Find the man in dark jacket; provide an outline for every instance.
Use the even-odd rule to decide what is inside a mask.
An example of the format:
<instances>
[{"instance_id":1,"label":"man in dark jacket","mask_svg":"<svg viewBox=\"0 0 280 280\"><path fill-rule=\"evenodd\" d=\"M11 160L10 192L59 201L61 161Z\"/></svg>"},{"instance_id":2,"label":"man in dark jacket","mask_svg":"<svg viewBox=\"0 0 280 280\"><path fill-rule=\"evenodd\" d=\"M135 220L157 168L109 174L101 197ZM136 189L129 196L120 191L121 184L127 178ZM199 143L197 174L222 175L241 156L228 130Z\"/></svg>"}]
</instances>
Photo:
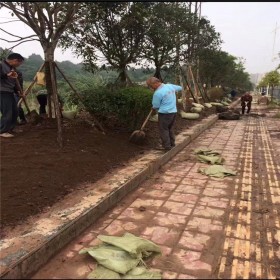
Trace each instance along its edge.
<instances>
[{"instance_id":1,"label":"man in dark jacket","mask_svg":"<svg viewBox=\"0 0 280 280\"><path fill-rule=\"evenodd\" d=\"M8 56L6 60L2 61L0 65L0 76L1 80L0 87L0 110L1 114L0 125L0 136L7 138L13 137L14 135L10 133L16 125L17 121L18 111L16 101L14 97L14 94L16 90L16 78L19 78L15 68L19 66L23 63L24 59L19 53L13 53Z\"/></svg>"},{"instance_id":2,"label":"man in dark jacket","mask_svg":"<svg viewBox=\"0 0 280 280\"><path fill-rule=\"evenodd\" d=\"M248 115L251 109L252 97L253 96L249 93L251 92L246 92L243 96L242 94L241 100L242 114L246 113L245 112L245 109L247 105L247 113Z\"/></svg>"}]
</instances>

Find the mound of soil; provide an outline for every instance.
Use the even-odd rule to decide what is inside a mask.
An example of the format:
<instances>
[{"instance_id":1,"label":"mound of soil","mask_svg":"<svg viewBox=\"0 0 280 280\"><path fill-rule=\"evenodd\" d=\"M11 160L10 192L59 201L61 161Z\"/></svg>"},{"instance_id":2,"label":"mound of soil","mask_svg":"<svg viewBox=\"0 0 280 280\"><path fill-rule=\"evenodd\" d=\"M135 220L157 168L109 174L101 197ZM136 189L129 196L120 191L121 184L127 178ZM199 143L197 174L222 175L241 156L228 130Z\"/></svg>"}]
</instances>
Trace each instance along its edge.
<instances>
[{"instance_id":1,"label":"mound of soil","mask_svg":"<svg viewBox=\"0 0 280 280\"><path fill-rule=\"evenodd\" d=\"M120 129L105 127L107 135L103 135L82 118L71 121L63 119L63 132L64 146L61 150L57 143L57 128L55 119L48 119L36 124L29 123L18 127L23 132L18 132L14 138L1 138L1 227L14 226L23 222L27 217L40 213L46 207L50 206L62 198L67 194L74 191L82 183L94 182L101 178L108 172L112 171L115 167L123 165L130 159L140 156L145 150L152 149L160 143L157 123L149 122L145 130L147 140L143 146L138 146L128 141L131 132L125 132ZM174 128L176 134L183 130L196 124L200 120L185 120L178 115ZM213 113L213 109L209 109L200 116L203 118Z\"/></svg>"}]
</instances>

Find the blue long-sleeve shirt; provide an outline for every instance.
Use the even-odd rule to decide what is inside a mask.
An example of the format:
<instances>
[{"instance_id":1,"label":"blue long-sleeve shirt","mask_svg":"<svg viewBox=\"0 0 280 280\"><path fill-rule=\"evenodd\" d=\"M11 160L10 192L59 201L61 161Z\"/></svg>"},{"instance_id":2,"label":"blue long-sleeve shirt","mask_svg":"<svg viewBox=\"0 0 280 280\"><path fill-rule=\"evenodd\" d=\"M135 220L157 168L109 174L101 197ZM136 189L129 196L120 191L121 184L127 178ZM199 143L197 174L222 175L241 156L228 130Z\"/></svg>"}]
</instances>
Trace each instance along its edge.
<instances>
[{"instance_id":1,"label":"blue long-sleeve shirt","mask_svg":"<svg viewBox=\"0 0 280 280\"><path fill-rule=\"evenodd\" d=\"M159 114L160 113L175 113L177 112L176 101L176 91L181 91L182 87L177 85L171 84L163 84L162 82L161 86L156 89L153 96L152 105L154 109L158 109Z\"/></svg>"}]
</instances>

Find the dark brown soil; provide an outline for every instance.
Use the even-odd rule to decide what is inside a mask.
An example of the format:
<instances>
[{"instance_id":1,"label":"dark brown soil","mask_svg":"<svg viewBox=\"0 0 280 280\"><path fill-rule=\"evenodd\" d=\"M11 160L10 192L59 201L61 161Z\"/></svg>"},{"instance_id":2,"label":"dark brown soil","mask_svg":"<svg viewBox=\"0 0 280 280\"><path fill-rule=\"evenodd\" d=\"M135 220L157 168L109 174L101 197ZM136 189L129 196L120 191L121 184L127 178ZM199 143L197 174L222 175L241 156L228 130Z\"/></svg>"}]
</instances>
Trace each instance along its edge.
<instances>
[{"instance_id":1,"label":"dark brown soil","mask_svg":"<svg viewBox=\"0 0 280 280\"><path fill-rule=\"evenodd\" d=\"M13 226L24 222L27 217L40 213L46 207L51 205L64 197L68 193L75 191L79 184L87 182L94 182L101 178L108 172L119 166L124 165L128 160L141 155L145 150L153 148L159 144L158 123L148 122L146 129L146 143L142 146L138 146L127 141L131 133L118 130L107 127L105 136L80 118L73 121L63 120L63 130L64 146L61 150L56 142L57 135L56 120L46 120L36 125L30 123L18 127L22 132L17 133L16 137L8 139L1 138L1 227ZM174 130L176 134L187 128L197 124L200 120L191 121L182 119L178 114ZM215 110L211 108L204 112L200 119L212 114Z\"/></svg>"}]
</instances>

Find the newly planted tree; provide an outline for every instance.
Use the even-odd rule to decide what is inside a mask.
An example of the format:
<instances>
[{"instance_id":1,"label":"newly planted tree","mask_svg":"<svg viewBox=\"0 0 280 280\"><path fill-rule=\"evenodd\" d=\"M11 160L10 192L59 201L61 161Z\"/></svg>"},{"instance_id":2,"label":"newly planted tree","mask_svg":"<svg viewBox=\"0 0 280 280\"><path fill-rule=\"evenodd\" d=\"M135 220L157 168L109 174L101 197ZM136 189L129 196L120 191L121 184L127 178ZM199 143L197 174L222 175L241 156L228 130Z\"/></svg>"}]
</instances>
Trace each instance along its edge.
<instances>
[{"instance_id":1,"label":"newly planted tree","mask_svg":"<svg viewBox=\"0 0 280 280\"><path fill-rule=\"evenodd\" d=\"M83 57L88 69L94 70L96 65L97 60L103 58L103 65L118 70L119 74L118 81L123 85L131 83L126 71L129 64L137 62L142 48L144 38L145 24L145 17L142 16L145 11L145 6L148 4L137 2L98 2L94 3L90 2L84 2L79 12L79 21L74 25L64 34L62 42L62 47L66 48L70 47L79 55Z\"/></svg>"},{"instance_id":2,"label":"newly planted tree","mask_svg":"<svg viewBox=\"0 0 280 280\"><path fill-rule=\"evenodd\" d=\"M46 81L46 85L49 99L49 115L51 115L50 96L53 96L55 111L58 124L58 141L61 147L62 145L62 136L61 121L58 98L57 94L55 73L54 66L54 52L62 35L77 18L75 16L80 6L80 2L1 2L0 7L4 7L10 10L12 15L14 15L21 21L30 27L34 32L34 34L26 37L22 37L17 34L12 34L2 30L9 35L14 36L17 40L7 40L3 38L0 39L13 43L17 43L12 48L20 44L31 40L35 40L39 41L43 49L44 53Z\"/></svg>"},{"instance_id":3,"label":"newly planted tree","mask_svg":"<svg viewBox=\"0 0 280 280\"><path fill-rule=\"evenodd\" d=\"M273 92L275 87L280 85L280 74L277 70L273 70L275 71L268 72L263 78L260 82L258 86L259 87L265 87L270 86L272 90L271 93L272 93L271 96L273 99Z\"/></svg>"}]
</instances>

